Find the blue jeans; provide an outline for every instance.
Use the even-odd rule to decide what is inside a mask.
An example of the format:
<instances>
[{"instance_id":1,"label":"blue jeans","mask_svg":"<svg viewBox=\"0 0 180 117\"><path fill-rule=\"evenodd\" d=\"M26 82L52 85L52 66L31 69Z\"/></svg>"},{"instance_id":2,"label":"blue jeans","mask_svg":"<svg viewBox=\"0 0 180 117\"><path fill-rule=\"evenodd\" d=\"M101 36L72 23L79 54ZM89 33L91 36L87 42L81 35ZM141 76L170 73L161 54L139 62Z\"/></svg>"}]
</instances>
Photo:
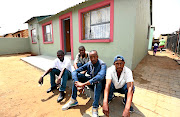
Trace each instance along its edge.
<instances>
[{"instance_id":1,"label":"blue jeans","mask_svg":"<svg viewBox=\"0 0 180 117\"><path fill-rule=\"evenodd\" d=\"M94 84L93 87L94 85L93 89L94 87L94 95L93 108L98 108L99 106L99 100L102 88L102 81L98 81L100 82ZM89 80L91 79L87 77L83 74L78 73L78 77L77 75L78 79L78 81L83 83L88 81ZM73 81L72 93L72 97L75 101L76 100L77 94L77 88L74 84L74 83Z\"/></svg>"},{"instance_id":2,"label":"blue jeans","mask_svg":"<svg viewBox=\"0 0 180 117\"><path fill-rule=\"evenodd\" d=\"M77 67L79 68L80 67L84 65L81 63L77 63Z\"/></svg>"},{"instance_id":3,"label":"blue jeans","mask_svg":"<svg viewBox=\"0 0 180 117\"><path fill-rule=\"evenodd\" d=\"M69 70L65 69L61 79L61 82L59 87L59 91L65 91L66 87L67 80L71 78L71 72ZM50 79L51 87L55 87L56 86L55 79L55 75L59 76L59 75L61 71L55 68L54 67L50 73Z\"/></svg>"},{"instance_id":4,"label":"blue jeans","mask_svg":"<svg viewBox=\"0 0 180 117\"><path fill-rule=\"evenodd\" d=\"M127 84L125 84L122 88L118 89L115 89L115 87L113 83L111 83L111 85L109 93L108 100L112 100L113 96L113 92L117 92L123 94L125 94L125 103L127 99L128 88L127 90ZM135 90L135 89L134 85L133 88L133 94Z\"/></svg>"}]
</instances>

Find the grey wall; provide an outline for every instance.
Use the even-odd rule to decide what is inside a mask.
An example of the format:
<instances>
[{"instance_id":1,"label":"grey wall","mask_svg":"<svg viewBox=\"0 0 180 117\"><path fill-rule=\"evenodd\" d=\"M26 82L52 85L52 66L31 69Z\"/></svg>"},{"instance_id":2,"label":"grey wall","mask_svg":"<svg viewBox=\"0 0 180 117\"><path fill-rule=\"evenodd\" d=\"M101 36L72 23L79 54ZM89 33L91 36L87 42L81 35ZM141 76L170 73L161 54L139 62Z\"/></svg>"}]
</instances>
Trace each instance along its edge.
<instances>
[{"instance_id":1,"label":"grey wall","mask_svg":"<svg viewBox=\"0 0 180 117\"><path fill-rule=\"evenodd\" d=\"M135 17L136 15L135 26L135 36L134 43L133 54L132 65L132 69L134 69L137 65L144 57L145 56L147 55L148 49L148 44L149 40L147 39L148 31L148 25L150 25L150 1L148 0L136 0L136 13Z\"/></svg>"},{"instance_id":2,"label":"grey wall","mask_svg":"<svg viewBox=\"0 0 180 117\"><path fill-rule=\"evenodd\" d=\"M31 52L29 40L29 38L0 38L0 55L9 54L20 53Z\"/></svg>"},{"instance_id":3,"label":"grey wall","mask_svg":"<svg viewBox=\"0 0 180 117\"><path fill-rule=\"evenodd\" d=\"M28 24L28 30L29 36L29 40L31 51L32 54L36 55L41 54L40 52L40 48L38 47L40 47L39 43L40 45L39 40L39 28L38 30L39 26L38 28L39 25L37 21L37 19L32 20L34 21L30 21L32 22ZM37 38L36 37L37 43L32 44L34 43L32 43L31 34L31 30L34 29L36 30L36 34L37 34L36 36Z\"/></svg>"}]
</instances>

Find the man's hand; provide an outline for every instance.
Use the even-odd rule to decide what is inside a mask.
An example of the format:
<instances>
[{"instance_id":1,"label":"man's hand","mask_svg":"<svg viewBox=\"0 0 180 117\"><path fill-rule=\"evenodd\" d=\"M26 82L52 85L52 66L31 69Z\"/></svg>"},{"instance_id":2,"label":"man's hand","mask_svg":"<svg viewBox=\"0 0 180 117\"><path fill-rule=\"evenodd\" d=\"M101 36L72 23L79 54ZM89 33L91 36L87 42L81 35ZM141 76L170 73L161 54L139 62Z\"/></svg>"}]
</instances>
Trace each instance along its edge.
<instances>
[{"instance_id":1,"label":"man's hand","mask_svg":"<svg viewBox=\"0 0 180 117\"><path fill-rule=\"evenodd\" d=\"M57 85L60 84L61 80L59 77L57 80L57 84L56 82Z\"/></svg>"},{"instance_id":2,"label":"man's hand","mask_svg":"<svg viewBox=\"0 0 180 117\"><path fill-rule=\"evenodd\" d=\"M84 94L85 90L84 91L84 87L77 87L77 90L81 93L79 94Z\"/></svg>"},{"instance_id":3,"label":"man's hand","mask_svg":"<svg viewBox=\"0 0 180 117\"><path fill-rule=\"evenodd\" d=\"M38 82L38 83L42 85L43 83L43 77L41 76Z\"/></svg>"},{"instance_id":4,"label":"man's hand","mask_svg":"<svg viewBox=\"0 0 180 117\"><path fill-rule=\"evenodd\" d=\"M78 82L80 81L75 81L75 86L78 87L84 87L84 83Z\"/></svg>"},{"instance_id":5,"label":"man's hand","mask_svg":"<svg viewBox=\"0 0 180 117\"><path fill-rule=\"evenodd\" d=\"M103 103L103 113L108 117L109 117L109 107L108 103Z\"/></svg>"},{"instance_id":6,"label":"man's hand","mask_svg":"<svg viewBox=\"0 0 180 117\"><path fill-rule=\"evenodd\" d=\"M130 113L129 110L125 109L124 110L122 116L123 117L130 117Z\"/></svg>"}]
</instances>

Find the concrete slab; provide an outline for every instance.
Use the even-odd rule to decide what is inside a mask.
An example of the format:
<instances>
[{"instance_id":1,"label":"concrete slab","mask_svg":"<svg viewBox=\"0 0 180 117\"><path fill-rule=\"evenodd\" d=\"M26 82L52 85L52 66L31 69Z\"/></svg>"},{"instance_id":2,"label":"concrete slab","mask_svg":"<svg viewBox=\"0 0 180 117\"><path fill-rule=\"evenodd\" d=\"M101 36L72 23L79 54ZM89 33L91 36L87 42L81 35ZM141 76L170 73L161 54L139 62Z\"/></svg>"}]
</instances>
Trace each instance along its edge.
<instances>
[{"instance_id":1,"label":"concrete slab","mask_svg":"<svg viewBox=\"0 0 180 117\"><path fill-rule=\"evenodd\" d=\"M44 55L41 55L37 56L31 56L22 58L20 59L40 69L45 71L49 69L52 65L54 59L56 59L56 57L48 56ZM71 56L70 55L66 55L66 58L67 56L70 60L71 58ZM71 65L73 65L73 61L71 61Z\"/></svg>"}]
</instances>

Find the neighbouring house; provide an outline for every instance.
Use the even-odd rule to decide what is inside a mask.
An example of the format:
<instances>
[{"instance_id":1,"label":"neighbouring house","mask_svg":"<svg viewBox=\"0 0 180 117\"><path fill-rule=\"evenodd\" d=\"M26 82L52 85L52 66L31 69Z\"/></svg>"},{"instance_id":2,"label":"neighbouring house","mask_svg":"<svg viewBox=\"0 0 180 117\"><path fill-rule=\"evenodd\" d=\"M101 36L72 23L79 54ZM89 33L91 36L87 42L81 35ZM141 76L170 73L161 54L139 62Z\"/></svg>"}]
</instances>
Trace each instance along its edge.
<instances>
[{"instance_id":1,"label":"neighbouring house","mask_svg":"<svg viewBox=\"0 0 180 117\"><path fill-rule=\"evenodd\" d=\"M18 30L18 31L14 33L10 33L6 34L3 36L1 37L10 38L16 38L14 37L21 38L28 38L29 37L28 30L29 29L24 29L26 30Z\"/></svg>"},{"instance_id":2,"label":"neighbouring house","mask_svg":"<svg viewBox=\"0 0 180 117\"><path fill-rule=\"evenodd\" d=\"M28 29L24 29L26 30L20 30L12 34L14 36L12 37L24 38L28 38L29 37L28 33Z\"/></svg>"},{"instance_id":3,"label":"neighbouring house","mask_svg":"<svg viewBox=\"0 0 180 117\"><path fill-rule=\"evenodd\" d=\"M133 70L142 59L147 55L150 29L149 28L152 23L152 10L150 6L152 7L152 0L84 0L84 2L77 4L58 13L54 15L44 17L33 17L24 23L28 23L28 28L30 37L31 45L31 52L38 55L43 54L43 55L56 56L56 52L60 49L64 50L66 54L70 55L72 61L78 52L78 47L84 45L87 51L94 50L94 49L98 51L99 58L103 60L109 66L113 65L113 60L115 56L119 54L125 57L126 65Z\"/></svg>"},{"instance_id":4,"label":"neighbouring house","mask_svg":"<svg viewBox=\"0 0 180 117\"><path fill-rule=\"evenodd\" d=\"M12 38L13 36L13 34L12 33L8 33L8 34L3 35L3 37L8 38Z\"/></svg>"}]
</instances>

